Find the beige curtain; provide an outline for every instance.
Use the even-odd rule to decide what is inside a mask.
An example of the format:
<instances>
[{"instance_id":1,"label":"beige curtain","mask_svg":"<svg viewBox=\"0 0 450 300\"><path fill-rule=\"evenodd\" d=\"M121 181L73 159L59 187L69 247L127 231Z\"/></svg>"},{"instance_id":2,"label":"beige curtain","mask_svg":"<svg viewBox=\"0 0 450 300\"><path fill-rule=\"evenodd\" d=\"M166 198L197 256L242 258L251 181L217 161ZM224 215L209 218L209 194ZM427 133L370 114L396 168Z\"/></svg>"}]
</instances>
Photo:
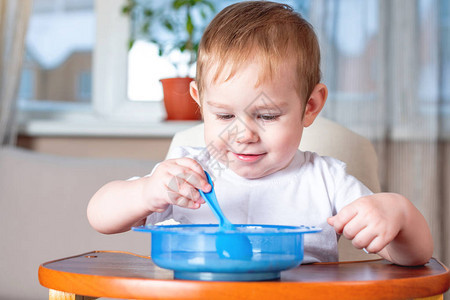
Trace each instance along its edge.
<instances>
[{"instance_id":1,"label":"beige curtain","mask_svg":"<svg viewBox=\"0 0 450 300\"><path fill-rule=\"evenodd\" d=\"M32 0L0 0L0 146L6 144L14 144L16 139L15 112L17 92L21 76L21 69L24 50L24 42L32 6Z\"/></svg>"},{"instance_id":2,"label":"beige curtain","mask_svg":"<svg viewBox=\"0 0 450 300\"><path fill-rule=\"evenodd\" d=\"M370 0L362 1L356 0L334 1L311 1L309 17L319 36L322 49L324 80L330 90L329 99L322 114L371 139L378 153L380 165L380 180L384 191L398 192L406 196L420 209L427 219L432 230L435 249L434 256L450 265L450 90L450 34L449 30L450 12L450 2L445 0Z\"/></svg>"}]
</instances>

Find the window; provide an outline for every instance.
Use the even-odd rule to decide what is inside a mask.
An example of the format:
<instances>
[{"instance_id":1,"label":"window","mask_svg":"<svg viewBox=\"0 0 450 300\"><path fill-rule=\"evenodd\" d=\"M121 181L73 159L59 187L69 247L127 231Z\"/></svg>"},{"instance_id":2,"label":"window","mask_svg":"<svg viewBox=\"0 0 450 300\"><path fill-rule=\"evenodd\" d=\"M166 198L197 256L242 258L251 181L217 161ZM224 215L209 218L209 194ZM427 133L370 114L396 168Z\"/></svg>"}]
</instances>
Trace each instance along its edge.
<instances>
[{"instance_id":1,"label":"window","mask_svg":"<svg viewBox=\"0 0 450 300\"><path fill-rule=\"evenodd\" d=\"M21 100L25 101L34 99L35 91L34 87L35 83L34 73L31 69L24 67L22 71L20 84L18 93Z\"/></svg>"},{"instance_id":2,"label":"window","mask_svg":"<svg viewBox=\"0 0 450 300\"><path fill-rule=\"evenodd\" d=\"M392 120L406 120L405 126L414 121L418 114L450 114L450 89L447 83L450 76L450 60L449 33L450 21L449 2L445 0L421 0L409 2L403 7L395 1L379 0L314 1L310 0L298 1L283 1L304 15L314 26L321 44L324 79L329 88L329 99L323 115L336 120L366 136L373 136L373 125L386 120L386 108L391 106L393 99L406 99L412 103L398 105L392 111ZM138 40L130 52L127 45L132 26L128 17L121 12L128 0L95 0L95 13L93 0L35 0L35 9L31 20L20 90L20 107L23 111L30 107L71 112L83 106L83 112L92 111L92 118L129 124L137 124L151 128L161 126L165 115L159 79L176 74L168 59L159 56L155 45ZM210 0L215 3L217 11L237 1L233 0ZM357 129L366 126L367 131ZM42 44L37 47L39 38Z\"/></svg>"},{"instance_id":3,"label":"window","mask_svg":"<svg viewBox=\"0 0 450 300\"><path fill-rule=\"evenodd\" d=\"M77 101L90 101L92 94L92 75L90 71L80 71L78 75L78 82L77 97Z\"/></svg>"},{"instance_id":4,"label":"window","mask_svg":"<svg viewBox=\"0 0 450 300\"><path fill-rule=\"evenodd\" d=\"M90 81L92 66L92 55L95 39L95 18L93 0L84 0L80 1L68 0L59 1L35 0L33 4L33 11L30 19L25 43L26 47L24 58L22 76L18 95L21 106L26 108L29 100L67 102L91 102L90 84L86 85L86 79ZM80 94L81 83L84 89ZM80 82L81 77L84 81Z\"/></svg>"},{"instance_id":5,"label":"window","mask_svg":"<svg viewBox=\"0 0 450 300\"><path fill-rule=\"evenodd\" d=\"M168 62L158 56L153 44L138 42L135 49L128 53L128 40L132 26L129 19L120 12L126 2L119 0L112 1L97 1L97 8L98 13L97 34L98 38L94 58L95 62L94 73L94 106L96 111L113 119L145 122L150 120L157 121L163 120L165 114L163 105L161 101L162 95L159 79L175 72L168 67L161 72L161 65L170 66ZM153 57L138 64L134 56L144 49L148 49L147 55ZM227 6L238 1L234 0L219 1L213 0L218 11ZM280 1L291 5L295 8L303 10L307 8L308 1L300 3L293 1ZM140 73L144 70L148 73Z\"/></svg>"},{"instance_id":6,"label":"window","mask_svg":"<svg viewBox=\"0 0 450 300\"><path fill-rule=\"evenodd\" d=\"M184 55L178 51L172 51L169 55L161 57L159 54L157 45L146 40L140 29L145 26L145 19L142 18L145 13L145 8L160 9L170 8L171 2L145 1L137 1L138 7L137 14L134 14L130 32L136 39L128 54L128 69L127 67L128 78L127 95L129 100L134 101L160 101L163 97L162 86L159 81L160 79L179 76L195 77L195 65L190 68L186 63L189 59L188 55ZM203 30L214 16L209 10L202 8L206 18L202 25L201 12L196 9L192 14L195 19L194 22L198 27L198 32L202 32ZM307 12L309 1L277 1L291 5L295 10L303 13ZM224 8L234 3L239 2L238 0L209 0L213 4L217 13ZM151 32L169 43L174 43L173 37L169 36L157 23L155 27ZM174 19L181 16L173 15Z\"/></svg>"}]
</instances>

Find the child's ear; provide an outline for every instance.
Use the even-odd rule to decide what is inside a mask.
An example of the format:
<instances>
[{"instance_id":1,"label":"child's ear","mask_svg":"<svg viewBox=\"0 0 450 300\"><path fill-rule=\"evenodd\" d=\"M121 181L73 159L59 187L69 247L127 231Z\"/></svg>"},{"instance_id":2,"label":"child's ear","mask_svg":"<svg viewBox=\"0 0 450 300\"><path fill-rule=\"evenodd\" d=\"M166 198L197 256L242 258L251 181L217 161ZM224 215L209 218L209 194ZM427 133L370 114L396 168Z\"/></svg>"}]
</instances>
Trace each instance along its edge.
<instances>
[{"instance_id":1,"label":"child's ear","mask_svg":"<svg viewBox=\"0 0 450 300\"><path fill-rule=\"evenodd\" d=\"M303 126L306 127L310 126L313 122L322 109L326 101L328 94L327 87L323 84L319 82L314 88L307 102L303 118Z\"/></svg>"},{"instance_id":2,"label":"child's ear","mask_svg":"<svg viewBox=\"0 0 450 300\"><path fill-rule=\"evenodd\" d=\"M201 107L197 85L195 81L191 81L190 84L190 94L192 97L196 102L199 106L200 107Z\"/></svg>"}]
</instances>

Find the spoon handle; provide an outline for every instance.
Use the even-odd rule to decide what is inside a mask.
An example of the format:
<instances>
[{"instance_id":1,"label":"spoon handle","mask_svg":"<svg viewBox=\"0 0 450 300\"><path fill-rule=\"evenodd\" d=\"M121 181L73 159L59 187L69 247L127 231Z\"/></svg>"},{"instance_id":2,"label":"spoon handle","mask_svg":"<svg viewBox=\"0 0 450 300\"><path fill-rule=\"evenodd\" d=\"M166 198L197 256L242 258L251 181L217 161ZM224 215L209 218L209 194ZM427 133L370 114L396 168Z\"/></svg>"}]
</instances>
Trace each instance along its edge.
<instances>
[{"instance_id":1,"label":"spoon handle","mask_svg":"<svg viewBox=\"0 0 450 300\"><path fill-rule=\"evenodd\" d=\"M212 210L214 214L219 221L219 226L224 229L229 230L229 229L233 229L234 227L230 221L226 218L221 209L217 200L216 193L215 195L214 185L212 180L209 174L205 170L205 172L208 182L211 186L211 191L207 193L206 193L199 189L199 192L203 198L204 198Z\"/></svg>"}]
</instances>

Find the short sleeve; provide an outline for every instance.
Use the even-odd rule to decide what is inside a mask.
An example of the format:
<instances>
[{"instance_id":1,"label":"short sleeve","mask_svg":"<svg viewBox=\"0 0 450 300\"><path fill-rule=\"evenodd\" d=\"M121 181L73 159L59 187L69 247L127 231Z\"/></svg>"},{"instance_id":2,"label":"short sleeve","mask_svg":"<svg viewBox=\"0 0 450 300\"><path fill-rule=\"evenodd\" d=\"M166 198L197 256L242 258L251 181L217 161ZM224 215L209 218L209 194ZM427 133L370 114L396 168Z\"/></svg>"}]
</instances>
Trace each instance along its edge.
<instances>
[{"instance_id":1,"label":"short sleeve","mask_svg":"<svg viewBox=\"0 0 450 300\"><path fill-rule=\"evenodd\" d=\"M177 147L172 148L167 155L166 159L173 159L180 158L188 156L190 154L186 147L179 146Z\"/></svg>"},{"instance_id":2,"label":"short sleeve","mask_svg":"<svg viewBox=\"0 0 450 300\"><path fill-rule=\"evenodd\" d=\"M338 180L336 184L336 191L334 199L335 204L336 212L338 212L344 207L361 197L373 194L373 192L368 189L363 183L358 180L353 176L346 173L344 168L344 173L341 177L337 178Z\"/></svg>"},{"instance_id":3,"label":"short sleeve","mask_svg":"<svg viewBox=\"0 0 450 300\"><path fill-rule=\"evenodd\" d=\"M333 214L335 214L341 210L342 208L351 203L357 199L361 197L373 194L365 185L353 176L346 172L346 164L343 162L333 158L329 157L322 157L328 165L329 174L332 179L333 193L331 197L333 204Z\"/></svg>"}]
</instances>

